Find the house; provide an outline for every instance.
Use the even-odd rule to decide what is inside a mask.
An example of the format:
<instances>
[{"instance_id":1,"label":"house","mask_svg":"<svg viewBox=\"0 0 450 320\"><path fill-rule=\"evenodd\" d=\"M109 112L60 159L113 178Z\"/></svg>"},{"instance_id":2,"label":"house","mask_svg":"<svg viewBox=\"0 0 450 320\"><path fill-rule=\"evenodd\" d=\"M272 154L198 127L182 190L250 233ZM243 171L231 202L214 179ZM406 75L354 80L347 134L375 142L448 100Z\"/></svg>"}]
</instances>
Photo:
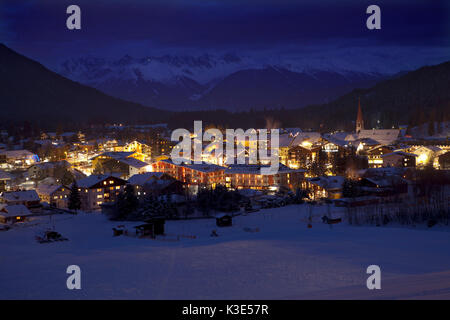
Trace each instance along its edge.
<instances>
[{"instance_id":1,"label":"house","mask_svg":"<svg viewBox=\"0 0 450 320\"><path fill-rule=\"evenodd\" d=\"M416 164L418 166L424 166L428 164L430 160L432 160L437 157L444 152L443 151L442 149L436 146L416 146L418 147L413 147L409 149L409 152L414 154L417 155L417 159Z\"/></svg>"},{"instance_id":2,"label":"house","mask_svg":"<svg viewBox=\"0 0 450 320\"><path fill-rule=\"evenodd\" d=\"M383 161L383 167L415 167L416 165L416 158L419 157L415 154L405 152L401 151L390 152L392 153L383 154L381 157Z\"/></svg>"},{"instance_id":3,"label":"house","mask_svg":"<svg viewBox=\"0 0 450 320\"><path fill-rule=\"evenodd\" d=\"M3 160L1 160L7 163L17 167L27 167L37 162L39 162L39 160L38 156L27 150L10 150L8 151L4 151L0 153L0 156L2 156Z\"/></svg>"},{"instance_id":4,"label":"house","mask_svg":"<svg viewBox=\"0 0 450 320\"><path fill-rule=\"evenodd\" d=\"M4 192L0 194L0 202L9 205L16 205L20 204L25 205L29 209L34 210L32 209L37 209L41 207L40 202L40 198L35 190L22 190L24 191Z\"/></svg>"},{"instance_id":5,"label":"house","mask_svg":"<svg viewBox=\"0 0 450 320\"><path fill-rule=\"evenodd\" d=\"M110 139L104 138L106 139L99 139L92 141L92 143L98 145L99 147L100 148L107 151L114 151L115 148L118 147L118 141L114 139Z\"/></svg>"},{"instance_id":6,"label":"house","mask_svg":"<svg viewBox=\"0 0 450 320\"><path fill-rule=\"evenodd\" d=\"M345 132L340 132L332 134L324 134L323 138L323 142L321 147L323 152L325 152L328 154L336 152L345 152L354 146L356 139L351 135ZM353 137L350 140L349 137Z\"/></svg>"},{"instance_id":7,"label":"house","mask_svg":"<svg viewBox=\"0 0 450 320\"><path fill-rule=\"evenodd\" d=\"M71 164L65 160L60 161L48 162L43 162L37 163L28 168L28 173L30 178L37 178L42 179L48 177L55 177L55 173L59 170L63 170L71 168Z\"/></svg>"},{"instance_id":8,"label":"house","mask_svg":"<svg viewBox=\"0 0 450 320\"><path fill-rule=\"evenodd\" d=\"M42 201L46 202L51 206L58 208L66 209L68 206L68 199L71 191L68 187L61 185L52 185L40 184L36 190L41 200Z\"/></svg>"},{"instance_id":9,"label":"house","mask_svg":"<svg viewBox=\"0 0 450 320\"><path fill-rule=\"evenodd\" d=\"M383 166L383 160L382 156L385 154L391 153L393 151L392 149L385 146L380 146L367 150L366 152L368 160L368 164L369 168L378 168Z\"/></svg>"},{"instance_id":10,"label":"house","mask_svg":"<svg viewBox=\"0 0 450 320\"><path fill-rule=\"evenodd\" d=\"M79 189L81 201L81 209L87 211L92 211L100 209L100 205L106 202L110 202L115 201L119 193L123 191L127 181L110 175L92 175L85 178L78 180L77 183Z\"/></svg>"},{"instance_id":11,"label":"house","mask_svg":"<svg viewBox=\"0 0 450 320\"><path fill-rule=\"evenodd\" d=\"M271 190L273 191L278 190L282 187L290 189L293 189L300 185L304 177L305 170L301 169L292 169L280 163L276 173L262 173L261 169L271 167L268 165L236 164L228 166L225 171L225 184L228 188L241 189Z\"/></svg>"},{"instance_id":12,"label":"house","mask_svg":"<svg viewBox=\"0 0 450 320\"><path fill-rule=\"evenodd\" d=\"M0 192L9 191L11 184L12 176L8 173L4 171L0 170Z\"/></svg>"},{"instance_id":13,"label":"house","mask_svg":"<svg viewBox=\"0 0 450 320\"><path fill-rule=\"evenodd\" d=\"M311 191L312 199L329 198L327 199L338 199L342 197L343 187L345 180L344 176L322 176L320 177L308 178L305 183L305 188Z\"/></svg>"},{"instance_id":14,"label":"house","mask_svg":"<svg viewBox=\"0 0 450 320\"><path fill-rule=\"evenodd\" d=\"M321 146L312 147L308 148L301 145L297 146L289 147L288 155L287 166L293 169L306 168L308 164L312 163L315 159L318 153L321 149Z\"/></svg>"},{"instance_id":15,"label":"house","mask_svg":"<svg viewBox=\"0 0 450 320\"><path fill-rule=\"evenodd\" d=\"M162 181L169 181L171 182L175 180L174 178L165 173L159 172L145 172L147 173L136 174L132 176L132 177L128 179L128 184L132 185L134 187L136 195L138 196L145 195L145 191L143 189L144 186L148 184L152 184L153 182Z\"/></svg>"},{"instance_id":16,"label":"house","mask_svg":"<svg viewBox=\"0 0 450 320\"><path fill-rule=\"evenodd\" d=\"M128 152L133 152L138 154L142 154L144 156L141 160L145 160L151 158L151 147L145 144L135 140L129 143L125 144L125 146L123 146L123 151Z\"/></svg>"},{"instance_id":17,"label":"house","mask_svg":"<svg viewBox=\"0 0 450 320\"><path fill-rule=\"evenodd\" d=\"M209 186L215 188L216 185L220 184L224 184L225 180L224 177L225 167L203 162L200 164L174 164L171 159L166 159L154 163L152 166L154 171L166 173L177 180L181 181L188 186Z\"/></svg>"},{"instance_id":18,"label":"house","mask_svg":"<svg viewBox=\"0 0 450 320\"><path fill-rule=\"evenodd\" d=\"M21 204L17 204L15 205L0 205L0 223L12 223L24 221L30 216L33 214L25 205Z\"/></svg>"},{"instance_id":19,"label":"house","mask_svg":"<svg viewBox=\"0 0 450 320\"><path fill-rule=\"evenodd\" d=\"M361 190L369 194L381 196L389 196L395 194L403 193L407 193L408 189L408 184L404 179L399 176L393 175L386 176L378 176L362 178L359 182L360 187L361 185Z\"/></svg>"},{"instance_id":20,"label":"house","mask_svg":"<svg viewBox=\"0 0 450 320\"><path fill-rule=\"evenodd\" d=\"M356 146L356 151L360 154L366 151L376 148L377 146L381 146L381 144L377 141L371 138L360 138L362 139L358 139L353 142L352 143L353 146Z\"/></svg>"},{"instance_id":21,"label":"house","mask_svg":"<svg viewBox=\"0 0 450 320\"><path fill-rule=\"evenodd\" d=\"M129 178L128 183L134 186L143 186L145 183L150 182L154 180L173 180L173 178L169 175L165 173L161 172L147 172L140 174L136 174L132 176Z\"/></svg>"},{"instance_id":22,"label":"house","mask_svg":"<svg viewBox=\"0 0 450 320\"><path fill-rule=\"evenodd\" d=\"M104 174L118 174L125 179L126 179L136 174L143 173L151 170L151 165L136 158L135 159L136 153L132 152L106 152L93 158L92 164L94 169L96 168L100 168Z\"/></svg>"}]
</instances>

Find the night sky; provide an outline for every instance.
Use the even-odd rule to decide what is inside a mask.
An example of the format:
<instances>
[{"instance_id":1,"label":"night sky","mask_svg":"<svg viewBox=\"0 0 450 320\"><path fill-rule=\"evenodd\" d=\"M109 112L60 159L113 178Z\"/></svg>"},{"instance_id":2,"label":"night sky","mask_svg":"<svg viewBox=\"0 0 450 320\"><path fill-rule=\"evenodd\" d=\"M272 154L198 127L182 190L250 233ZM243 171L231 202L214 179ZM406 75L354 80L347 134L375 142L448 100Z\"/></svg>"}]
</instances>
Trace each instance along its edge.
<instances>
[{"instance_id":1,"label":"night sky","mask_svg":"<svg viewBox=\"0 0 450 320\"><path fill-rule=\"evenodd\" d=\"M149 54L187 52L252 52L286 52L299 53L309 48L334 47L357 48L399 48L408 53L408 48L423 48L450 60L450 2L429 0L387 1L336 1L324 0L320 1L260 0L160 0L48 0L34 1L0 0L0 41L26 55L50 65L62 57L90 54L105 56L120 56L126 54L141 56ZM82 30L75 31L66 29L66 7L71 4L80 5L82 13ZM382 30L371 30L366 29L366 7L374 3L381 7ZM424 64L428 57L424 54Z\"/></svg>"}]
</instances>

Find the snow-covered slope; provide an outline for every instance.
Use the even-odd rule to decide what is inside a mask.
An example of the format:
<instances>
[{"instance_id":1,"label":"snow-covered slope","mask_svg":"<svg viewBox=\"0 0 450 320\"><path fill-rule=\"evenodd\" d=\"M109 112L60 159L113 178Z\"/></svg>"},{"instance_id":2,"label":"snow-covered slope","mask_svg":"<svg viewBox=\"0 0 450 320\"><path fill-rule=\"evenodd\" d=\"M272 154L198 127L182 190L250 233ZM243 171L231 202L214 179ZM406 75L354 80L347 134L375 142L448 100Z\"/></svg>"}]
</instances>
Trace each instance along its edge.
<instances>
[{"instance_id":1,"label":"snow-covered slope","mask_svg":"<svg viewBox=\"0 0 450 320\"><path fill-rule=\"evenodd\" d=\"M307 228L308 208L305 204L265 210L234 218L232 227L216 228L214 219L166 221L167 240L175 240L177 235L196 236L196 239L182 238L178 241L153 240L119 236L113 238L111 228L123 223L108 222L104 216L97 214L66 215L36 218L31 224L0 233L0 299L262 299L341 298L348 299L375 298L409 298L448 297L450 261L448 250L450 242L448 226L437 226L427 230L419 226L415 229L398 226L378 227L350 226L344 223L331 226L322 223L320 218L326 211L326 206L314 206L312 228ZM381 269L381 290L376 292L366 289L366 267L376 263ZM36 234L52 226L70 241L40 244L33 239ZM67 290L66 285L66 268L73 263L81 267L81 290ZM340 208L333 208L331 214L335 218L345 212ZM216 229L220 237L209 237L212 229ZM244 228L259 229L259 232L246 232ZM137 224L124 223L131 230Z\"/></svg>"}]
</instances>

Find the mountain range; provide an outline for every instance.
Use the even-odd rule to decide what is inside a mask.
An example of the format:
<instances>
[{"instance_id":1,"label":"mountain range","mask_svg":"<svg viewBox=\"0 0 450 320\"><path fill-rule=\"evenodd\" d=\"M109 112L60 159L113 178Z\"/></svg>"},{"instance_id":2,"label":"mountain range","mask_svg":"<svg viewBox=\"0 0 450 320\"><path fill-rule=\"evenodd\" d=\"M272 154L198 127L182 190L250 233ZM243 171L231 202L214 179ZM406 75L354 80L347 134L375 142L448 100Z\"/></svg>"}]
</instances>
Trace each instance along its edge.
<instances>
[{"instance_id":1,"label":"mountain range","mask_svg":"<svg viewBox=\"0 0 450 320\"><path fill-rule=\"evenodd\" d=\"M148 123L167 122L171 128L190 128L195 120L203 120L205 125L215 125L236 128L260 128L275 124L279 126L331 130L350 130L354 128L358 100L360 99L363 111L366 128L388 128L404 124L417 125L432 121L450 121L450 61L430 66L425 66L413 71L391 76L368 88L349 89L345 94L329 102L312 104L299 108L273 107L263 110L255 108L246 108L241 111L232 112L228 109L214 110L195 110L179 112L173 112L112 97L98 90L66 78L48 69L42 65L0 44L0 125L12 125L26 121L36 123L42 127L54 128L59 124L76 127L92 124L117 123ZM254 95L259 94L283 101L291 99L301 99L286 88L287 80L295 79L296 83L307 82L307 77L299 72L272 66L260 69L256 68L236 71L225 77L214 86L217 97L221 91L223 99L227 98L227 92L239 86L244 96L235 103L248 103ZM201 84L197 81L184 79L186 86L203 85L214 80L210 73L202 73L198 71L197 79L203 79ZM329 82L339 82L336 75L323 71L320 75L320 79L330 78ZM193 60L189 63L195 67L206 68L208 58L204 60ZM272 84L265 89L271 93L256 88L267 84L263 75L268 75ZM86 69L85 76L97 79L99 75ZM174 65L184 66L186 62L166 58ZM130 57L120 63L128 66ZM229 56L226 60L233 61L239 58ZM91 70L97 70L97 62Z\"/></svg>"},{"instance_id":2,"label":"mountain range","mask_svg":"<svg viewBox=\"0 0 450 320\"><path fill-rule=\"evenodd\" d=\"M317 65L309 66L289 61L285 62L255 59L255 58L228 53L221 55L204 54L195 56L183 55L167 55L136 58L126 55L119 59L115 60L89 56L69 59L62 62L54 71L70 79L98 89L107 94L127 100L172 111L225 109L233 112L252 109L261 110L265 108L297 108L311 104L326 103L355 88L369 87L379 81L387 78L391 75L368 71L354 71Z\"/></svg>"}]
</instances>

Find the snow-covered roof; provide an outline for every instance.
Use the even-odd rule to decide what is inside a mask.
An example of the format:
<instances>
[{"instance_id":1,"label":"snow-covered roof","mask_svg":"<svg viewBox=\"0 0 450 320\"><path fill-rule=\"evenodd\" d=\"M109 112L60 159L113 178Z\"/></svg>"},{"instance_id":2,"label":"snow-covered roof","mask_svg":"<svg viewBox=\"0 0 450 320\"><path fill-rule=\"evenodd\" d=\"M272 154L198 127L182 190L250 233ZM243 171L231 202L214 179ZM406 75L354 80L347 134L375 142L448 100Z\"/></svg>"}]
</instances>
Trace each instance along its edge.
<instances>
[{"instance_id":1,"label":"snow-covered roof","mask_svg":"<svg viewBox=\"0 0 450 320\"><path fill-rule=\"evenodd\" d=\"M349 146L349 142L348 142L344 140L336 139L331 137L327 137L324 139L331 143L338 146L345 148Z\"/></svg>"},{"instance_id":2,"label":"snow-covered roof","mask_svg":"<svg viewBox=\"0 0 450 320\"><path fill-rule=\"evenodd\" d=\"M370 168L362 170L361 175L362 176L366 177L383 176L393 176L395 175L402 176L403 174L407 169L402 167L381 167L379 168Z\"/></svg>"},{"instance_id":3,"label":"snow-covered roof","mask_svg":"<svg viewBox=\"0 0 450 320\"><path fill-rule=\"evenodd\" d=\"M294 139L294 138L291 134L287 133L285 134L281 134L279 137L279 147L289 147L293 141Z\"/></svg>"},{"instance_id":4,"label":"snow-covered roof","mask_svg":"<svg viewBox=\"0 0 450 320\"><path fill-rule=\"evenodd\" d=\"M416 152L420 150L427 149L427 150L432 152L437 153L442 151L442 149L436 146L430 145L424 145L419 147L414 151Z\"/></svg>"},{"instance_id":5,"label":"snow-covered roof","mask_svg":"<svg viewBox=\"0 0 450 320\"><path fill-rule=\"evenodd\" d=\"M378 142L383 145L388 145L393 143L398 139L400 131L400 129L374 129L370 130L361 130L357 135L357 139L361 139L368 138L372 139Z\"/></svg>"},{"instance_id":6,"label":"snow-covered roof","mask_svg":"<svg viewBox=\"0 0 450 320\"><path fill-rule=\"evenodd\" d=\"M342 189L345 179L345 177L341 176L320 176L322 177L317 177L306 179L311 183L317 185L325 189Z\"/></svg>"},{"instance_id":7,"label":"snow-covered roof","mask_svg":"<svg viewBox=\"0 0 450 320\"><path fill-rule=\"evenodd\" d=\"M36 191L34 190L22 190L24 191L3 192L0 197L4 199L6 202L27 201L40 201L40 199Z\"/></svg>"},{"instance_id":8,"label":"snow-covered roof","mask_svg":"<svg viewBox=\"0 0 450 320\"><path fill-rule=\"evenodd\" d=\"M25 205L21 204L16 204L18 205L8 205L1 207L0 208L0 216L6 217L8 218L22 216L27 216L32 214Z\"/></svg>"},{"instance_id":9,"label":"snow-covered roof","mask_svg":"<svg viewBox=\"0 0 450 320\"><path fill-rule=\"evenodd\" d=\"M110 175L91 175L87 177L79 180L77 180L77 183L78 187L83 188L89 188L93 186L98 183L108 179L112 177L117 178L117 177Z\"/></svg>"},{"instance_id":10,"label":"snow-covered roof","mask_svg":"<svg viewBox=\"0 0 450 320\"><path fill-rule=\"evenodd\" d=\"M375 146L380 145L380 142L376 140L375 140L372 138L362 138L357 140L359 141L357 142L360 142L366 145L371 146Z\"/></svg>"},{"instance_id":11,"label":"snow-covered roof","mask_svg":"<svg viewBox=\"0 0 450 320\"><path fill-rule=\"evenodd\" d=\"M44 184L40 184L37 188L36 190L38 194L49 195L53 194L56 191L61 188L65 188L70 189L67 187L63 187L65 186L54 184L55 185Z\"/></svg>"},{"instance_id":12,"label":"snow-covered roof","mask_svg":"<svg viewBox=\"0 0 450 320\"><path fill-rule=\"evenodd\" d=\"M380 156L383 157L381 158L395 155L403 156L407 156L418 157L418 155L416 154L400 151L396 151L394 152L388 153Z\"/></svg>"},{"instance_id":13,"label":"snow-covered roof","mask_svg":"<svg viewBox=\"0 0 450 320\"><path fill-rule=\"evenodd\" d=\"M393 185L397 183L404 182L404 181L401 177L397 176L393 175L395 176L386 176L382 177L380 176L370 177L364 178L368 181L379 187L393 187Z\"/></svg>"},{"instance_id":14,"label":"snow-covered roof","mask_svg":"<svg viewBox=\"0 0 450 320\"><path fill-rule=\"evenodd\" d=\"M119 159L116 160L118 161L125 164L135 168L140 169L150 165L150 164L139 160L131 157L127 158L123 158Z\"/></svg>"},{"instance_id":15,"label":"snow-covered roof","mask_svg":"<svg viewBox=\"0 0 450 320\"><path fill-rule=\"evenodd\" d=\"M326 136L332 137L339 140L345 140L346 138L349 134L348 132L332 132L334 133L326 134Z\"/></svg>"},{"instance_id":16,"label":"snow-covered roof","mask_svg":"<svg viewBox=\"0 0 450 320\"><path fill-rule=\"evenodd\" d=\"M196 171L205 172L205 173L223 170L227 169L224 167L209 163L205 162L203 162L200 164L194 164L196 163L188 164L185 163L177 165L170 159L163 159L165 160L160 160L160 162L164 162L170 164L179 166L191 169Z\"/></svg>"},{"instance_id":17,"label":"snow-covered roof","mask_svg":"<svg viewBox=\"0 0 450 320\"><path fill-rule=\"evenodd\" d=\"M136 174L129 178L128 182L133 185L138 185L142 186L143 185L151 179L153 178L160 179L166 173L160 172L145 172L147 173L137 174Z\"/></svg>"},{"instance_id":18,"label":"snow-covered roof","mask_svg":"<svg viewBox=\"0 0 450 320\"><path fill-rule=\"evenodd\" d=\"M292 145L300 145L303 143L301 142L307 141L311 143L312 144L318 143L319 142L321 138L321 134L318 132L298 132L300 133L296 134L294 139L292 143Z\"/></svg>"},{"instance_id":19,"label":"snow-covered roof","mask_svg":"<svg viewBox=\"0 0 450 320\"><path fill-rule=\"evenodd\" d=\"M247 164L232 164L234 165L229 165L229 166L225 171L226 174L255 174L262 175L261 170L263 168L270 168L270 165ZM304 172L306 170L301 169L297 169L295 170L288 167L280 163L279 162L278 173L300 172ZM273 173L266 173L270 175Z\"/></svg>"}]
</instances>

